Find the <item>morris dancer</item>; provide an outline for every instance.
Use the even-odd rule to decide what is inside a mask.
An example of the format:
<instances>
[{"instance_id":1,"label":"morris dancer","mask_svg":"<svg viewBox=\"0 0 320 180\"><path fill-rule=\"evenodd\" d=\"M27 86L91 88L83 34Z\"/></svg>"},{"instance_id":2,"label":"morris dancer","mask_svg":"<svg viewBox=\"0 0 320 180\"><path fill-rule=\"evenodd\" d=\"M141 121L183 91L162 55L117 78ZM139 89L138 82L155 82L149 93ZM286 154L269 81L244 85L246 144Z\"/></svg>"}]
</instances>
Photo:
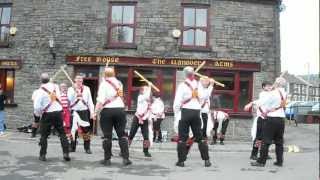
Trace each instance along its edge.
<instances>
[{"instance_id":1,"label":"morris dancer","mask_svg":"<svg viewBox=\"0 0 320 180\"><path fill-rule=\"evenodd\" d=\"M150 118L151 94L151 85L149 82L148 85L144 85L140 87L140 91L137 100L137 109L132 121L129 137L129 145L131 144L134 137L135 136L138 129L140 127L142 135L143 135L143 148L144 156L147 157L151 157L151 155L149 152L150 143L149 136L149 123L151 122L148 122Z\"/></svg>"},{"instance_id":2,"label":"morris dancer","mask_svg":"<svg viewBox=\"0 0 320 180\"><path fill-rule=\"evenodd\" d=\"M160 94L155 92L151 107L151 118L153 121L153 126L154 130L153 137L153 142L159 143L157 142L162 142L162 135L161 128L161 124L165 117L164 108L164 104L160 97Z\"/></svg>"},{"instance_id":3,"label":"morris dancer","mask_svg":"<svg viewBox=\"0 0 320 180\"><path fill-rule=\"evenodd\" d=\"M213 133L213 140L212 144L216 144L217 139L219 138L221 146L222 145L224 145L225 134L228 126L229 120L229 115L226 113L222 111L214 111L213 109L211 114L214 122Z\"/></svg>"},{"instance_id":4,"label":"morris dancer","mask_svg":"<svg viewBox=\"0 0 320 180\"><path fill-rule=\"evenodd\" d=\"M276 153L276 162L274 162L274 166L283 166L283 137L285 125L285 116L284 109L286 102L287 95L284 88L286 84L285 78L279 77L275 81L272 91L268 92L265 98L255 101L244 107L247 112L251 108L253 103L259 107L263 107L264 111L262 113L267 119L263 127L262 131L263 135L262 142L259 159L255 162L250 163L253 166L258 166L262 167L265 166L266 161L268 157L269 146L274 142L276 147L275 151Z\"/></svg>"},{"instance_id":5,"label":"morris dancer","mask_svg":"<svg viewBox=\"0 0 320 180\"><path fill-rule=\"evenodd\" d=\"M90 125L90 118L93 119L94 111L94 105L92 99L90 88L84 85L83 84L83 78L81 75L77 75L76 74L74 87L70 87L68 90L68 98L70 103L70 107L72 112L71 114L73 115L73 111L76 111L79 115L81 119L82 120L88 122ZM90 147L90 126L83 127L79 126L81 127L78 130L78 134L83 137L84 143L84 148L86 153L88 154L92 154ZM76 150L77 139L77 135L76 135L71 142L72 151L70 152L75 152Z\"/></svg>"},{"instance_id":6,"label":"morris dancer","mask_svg":"<svg viewBox=\"0 0 320 180\"><path fill-rule=\"evenodd\" d=\"M49 81L49 77L47 73L43 73L41 76L41 82L44 84L40 88L41 90L34 100L34 111L35 115L41 117L40 124L41 133L40 144L39 142L40 148L40 153L39 160L46 161L47 147L47 139L49 135L51 130L52 124L56 130L59 134L60 139L63 152L63 157L65 161L70 161L69 152L68 145L69 147L68 141L63 128L62 112L62 108L61 104L59 100L60 96L59 88L56 88L57 86Z\"/></svg>"},{"instance_id":7,"label":"morris dancer","mask_svg":"<svg viewBox=\"0 0 320 180\"><path fill-rule=\"evenodd\" d=\"M261 113L264 111L261 106L256 110L257 115L253 123L251 133L253 140L253 145L251 154L250 159L255 160L259 159L258 158L257 154L258 156L259 147L261 146L262 136L262 132L263 126L265 123L266 117ZM266 81L262 83L262 90L259 95L259 99L263 99L271 89L272 88L272 84L270 82ZM269 156L268 159L270 158Z\"/></svg>"},{"instance_id":8,"label":"morris dancer","mask_svg":"<svg viewBox=\"0 0 320 180\"><path fill-rule=\"evenodd\" d=\"M200 78L199 92L199 96L201 105L201 109L202 127L202 134L204 139L207 139L207 129L208 119L211 120L210 113L210 99L213 89L214 81L209 79L210 78L201 77L203 78Z\"/></svg>"},{"instance_id":9,"label":"morris dancer","mask_svg":"<svg viewBox=\"0 0 320 180\"><path fill-rule=\"evenodd\" d=\"M104 158L101 163L106 166L110 166L111 162L112 150L111 152L112 144L112 133L113 127L117 133L122 159L123 157L123 165L127 166L133 163L129 159L128 139L125 132L126 122L126 114L124 110L125 105L122 98L123 96L123 85L115 76L114 68L106 66L105 71L105 79L100 83L98 92L95 117L100 111L100 123L101 129L103 133L103 140Z\"/></svg>"},{"instance_id":10,"label":"morris dancer","mask_svg":"<svg viewBox=\"0 0 320 180\"><path fill-rule=\"evenodd\" d=\"M209 159L208 146L202 135L200 114L201 106L198 93L198 82L194 76L194 68L188 66L183 69L186 78L184 82L180 83L177 89L175 96L174 103L173 108L174 106L174 112L177 113L181 111L181 119L178 123L178 134L179 140L177 145L178 159L176 166L184 167L184 161L186 161L187 153L188 153L187 146L187 140L189 136L189 128L191 127L195 142L197 142L201 157L205 162L205 167L211 166L211 163Z\"/></svg>"}]
</instances>

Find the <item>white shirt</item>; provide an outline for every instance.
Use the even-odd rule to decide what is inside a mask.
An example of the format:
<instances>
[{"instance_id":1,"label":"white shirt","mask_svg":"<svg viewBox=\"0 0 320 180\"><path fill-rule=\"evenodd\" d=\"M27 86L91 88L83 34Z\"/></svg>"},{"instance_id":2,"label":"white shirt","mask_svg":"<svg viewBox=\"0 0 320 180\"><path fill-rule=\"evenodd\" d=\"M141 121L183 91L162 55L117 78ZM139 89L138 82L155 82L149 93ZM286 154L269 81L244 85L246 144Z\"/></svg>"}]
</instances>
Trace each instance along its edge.
<instances>
[{"instance_id":1,"label":"white shirt","mask_svg":"<svg viewBox=\"0 0 320 180\"><path fill-rule=\"evenodd\" d=\"M154 98L151 106L151 118L156 118L154 119L160 118L164 119L165 117L164 108L164 104L160 97L156 98Z\"/></svg>"},{"instance_id":2,"label":"white shirt","mask_svg":"<svg viewBox=\"0 0 320 180\"><path fill-rule=\"evenodd\" d=\"M214 120L218 122L218 124L217 133L221 133L222 125L223 121L227 120L228 116L225 112L221 111L213 111L212 115Z\"/></svg>"},{"instance_id":3,"label":"white shirt","mask_svg":"<svg viewBox=\"0 0 320 180\"><path fill-rule=\"evenodd\" d=\"M45 84L44 84L41 86L35 97L34 104L34 113L39 116L40 116L48 105L50 103L52 103L46 111L47 112L62 111L62 106L56 101L51 102L50 95L44 90L41 87L43 87L49 91L52 92L56 91L55 92L55 93L58 99L60 99L60 93L59 88L56 87L58 86L50 82Z\"/></svg>"},{"instance_id":4,"label":"white shirt","mask_svg":"<svg viewBox=\"0 0 320 180\"><path fill-rule=\"evenodd\" d=\"M151 101L150 103L151 97L151 87L146 87L148 88L145 88L143 93L138 95L137 103L137 107L135 115L143 120L149 119L151 111L150 113L150 111Z\"/></svg>"},{"instance_id":5,"label":"white shirt","mask_svg":"<svg viewBox=\"0 0 320 180\"><path fill-rule=\"evenodd\" d=\"M266 108L261 106L260 109L258 106L256 110L257 117L265 118L262 116L262 114L261 110L264 112L262 113L266 112ZM259 99L264 99L267 95L268 97L268 92L264 90L260 92L259 95Z\"/></svg>"},{"instance_id":6,"label":"white shirt","mask_svg":"<svg viewBox=\"0 0 320 180\"><path fill-rule=\"evenodd\" d=\"M199 84L199 89L198 87L199 93L200 102L201 106L201 113L209 113L210 109L210 98L212 93L213 87L211 83L207 88L203 87L203 86L200 82Z\"/></svg>"},{"instance_id":7,"label":"white shirt","mask_svg":"<svg viewBox=\"0 0 320 180\"><path fill-rule=\"evenodd\" d=\"M39 89L37 89L33 91L32 96L31 98L33 102L35 101L36 97L40 92L42 90Z\"/></svg>"},{"instance_id":8,"label":"white shirt","mask_svg":"<svg viewBox=\"0 0 320 180\"><path fill-rule=\"evenodd\" d=\"M200 110L201 108L201 106L199 101L197 98L193 98L192 97L192 91L186 83L184 83L187 82L191 85L193 90L197 89L198 87L198 81L196 80L191 80L188 79L184 80L186 81L179 84L179 85L175 94L174 104L173 105L174 111L175 113L179 112L181 108L190 109ZM189 102L188 102L184 104L184 102L191 98L192 98Z\"/></svg>"},{"instance_id":9,"label":"white shirt","mask_svg":"<svg viewBox=\"0 0 320 180\"><path fill-rule=\"evenodd\" d=\"M90 88L84 85L83 84L83 88L82 97L78 97L77 98L77 94L74 88L72 87L68 88L68 92L67 93L70 104L70 106L75 105L70 109L74 110L79 111L85 110L89 110L91 115L93 115L94 111L94 105L92 99ZM77 100L79 98L80 100L74 105L74 104ZM77 89L78 92L82 91L79 89Z\"/></svg>"},{"instance_id":10,"label":"white shirt","mask_svg":"<svg viewBox=\"0 0 320 180\"><path fill-rule=\"evenodd\" d=\"M281 97L279 91L280 91L284 99L285 99L287 98L287 94L283 88L278 88L276 89L271 91L267 93L267 95L263 98L256 101L255 102L258 106L265 107L266 111L270 111L271 110L279 107L281 103ZM285 117L285 113L283 108L279 108L278 110L270 112L266 115L269 117L280 117L284 118Z\"/></svg>"},{"instance_id":11,"label":"white shirt","mask_svg":"<svg viewBox=\"0 0 320 180\"><path fill-rule=\"evenodd\" d=\"M117 95L117 90L108 82L105 79L100 83L97 98L97 102L103 104L108 100L111 99ZM122 99L118 95L118 97L111 101L111 102L104 105L104 108L124 108L124 103ZM111 77L106 79L110 80L119 90L123 91L123 86L121 82L114 77Z\"/></svg>"}]
</instances>

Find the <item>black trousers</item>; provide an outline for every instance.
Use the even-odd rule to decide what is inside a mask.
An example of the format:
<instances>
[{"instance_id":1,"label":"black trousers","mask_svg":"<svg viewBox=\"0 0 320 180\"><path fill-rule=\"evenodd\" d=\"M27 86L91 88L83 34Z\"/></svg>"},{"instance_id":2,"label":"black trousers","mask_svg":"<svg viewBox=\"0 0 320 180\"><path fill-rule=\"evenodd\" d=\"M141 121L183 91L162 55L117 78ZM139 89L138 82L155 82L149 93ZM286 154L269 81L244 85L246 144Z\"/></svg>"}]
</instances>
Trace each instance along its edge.
<instances>
[{"instance_id":1,"label":"black trousers","mask_svg":"<svg viewBox=\"0 0 320 180\"><path fill-rule=\"evenodd\" d=\"M50 134L51 130L51 126L55 126L54 127L59 134L61 144L63 152L63 153L67 153L69 152L68 149L69 144L64 130L63 125L62 111L57 111L53 112L45 112L42 116L41 120L40 121L40 130L41 136L39 144L41 148L40 149L40 155L46 155L47 151L47 139Z\"/></svg>"},{"instance_id":2,"label":"black trousers","mask_svg":"<svg viewBox=\"0 0 320 180\"><path fill-rule=\"evenodd\" d=\"M90 136L90 131L91 127L90 126L84 127L80 127L82 126L78 127L81 129L81 134L84 141L84 148L85 150L89 150L90 148L90 141L91 137ZM79 114L79 116L82 120L90 123L90 111L88 110L83 110L79 111L75 111ZM72 149L75 151L77 142L77 139L79 134L80 133L76 132L75 136L71 142ZM73 111L71 111L71 125L73 122L73 115L72 117Z\"/></svg>"},{"instance_id":3,"label":"black trousers","mask_svg":"<svg viewBox=\"0 0 320 180\"><path fill-rule=\"evenodd\" d=\"M155 120L157 121L153 121L153 127L154 131L153 134L154 132L153 136L153 140L154 142L157 138L158 141L161 141L162 139L161 124L163 120L162 118L158 118L158 119Z\"/></svg>"},{"instance_id":4,"label":"black trousers","mask_svg":"<svg viewBox=\"0 0 320 180\"><path fill-rule=\"evenodd\" d=\"M257 122L257 126L256 137L253 142L252 153L251 151L251 156L256 156L258 155L259 147L256 146L256 142L259 141L261 141L263 136L262 132L263 124L264 124L266 120L260 117L258 117Z\"/></svg>"},{"instance_id":5,"label":"black trousers","mask_svg":"<svg viewBox=\"0 0 320 180\"><path fill-rule=\"evenodd\" d=\"M206 132L207 128L208 114L209 113L201 113L203 127L202 130L202 134L204 138L207 138L207 133Z\"/></svg>"},{"instance_id":6,"label":"black trousers","mask_svg":"<svg viewBox=\"0 0 320 180\"><path fill-rule=\"evenodd\" d=\"M104 152L105 156L105 160L109 160L111 158L112 140L112 134L113 128L114 128L117 134L122 156L123 158L127 159L129 158L128 141L127 136L125 132L126 123L127 123L126 119L126 115L124 109L122 108L104 108L101 112L100 125L104 136L103 145Z\"/></svg>"},{"instance_id":7,"label":"black trousers","mask_svg":"<svg viewBox=\"0 0 320 180\"><path fill-rule=\"evenodd\" d=\"M260 157L258 160L259 163L265 164L268 156L269 147L272 142L274 142L276 147L275 152L276 150L276 158L278 163L282 164L283 162L283 138L285 126L285 122L284 118L278 117L268 117L263 126L262 131L263 136L262 139L262 143L260 151Z\"/></svg>"},{"instance_id":8,"label":"black trousers","mask_svg":"<svg viewBox=\"0 0 320 180\"><path fill-rule=\"evenodd\" d=\"M202 160L209 160L208 147L207 143L203 139L201 127L201 125L200 110L188 109L184 109L184 107L181 111L181 119L179 122L178 129L179 139L177 147L178 157L178 161L183 163L186 159L188 151L187 146L187 140L189 136L189 129L191 126L192 134L193 132L194 141L198 143L198 147L201 155Z\"/></svg>"},{"instance_id":9,"label":"black trousers","mask_svg":"<svg viewBox=\"0 0 320 180\"><path fill-rule=\"evenodd\" d=\"M222 124L221 132L222 136L220 137L220 141L222 142L224 141L224 137L226 133L229 121L229 119L227 119L223 121ZM216 141L217 139L217 132L219 124L217 121L215 121L213 129L213 141Z\"/></svg>"},{"instance_id":10,"label":"black trousers","mask_svg":"<svg viewBox=\"0 0 320 180\"><path fill-rule=\"evenodd\" d=\"M129 139L130 140L132 140L135 136L139 127L141 128L141 132L143 136L144 141L145 140L149 140L149 133L148 124L148 120L145 120L143 124L139 124L139 121L137 117L135 116L134 115L131 126L130 130Z\"/></svg>"},{"instance_id":11,"label":"black trousers","mask_svg":"<svg viewBox=\"0 0 320 180\"><path fill-rule=\"evenodd\" d=\"M31 134L32 132L32 137L35 137L39 126L38 124L40 121L40 117L35 115L34 113L34 124L32 126L32 130Z\"/></svg>"}]
</instances>

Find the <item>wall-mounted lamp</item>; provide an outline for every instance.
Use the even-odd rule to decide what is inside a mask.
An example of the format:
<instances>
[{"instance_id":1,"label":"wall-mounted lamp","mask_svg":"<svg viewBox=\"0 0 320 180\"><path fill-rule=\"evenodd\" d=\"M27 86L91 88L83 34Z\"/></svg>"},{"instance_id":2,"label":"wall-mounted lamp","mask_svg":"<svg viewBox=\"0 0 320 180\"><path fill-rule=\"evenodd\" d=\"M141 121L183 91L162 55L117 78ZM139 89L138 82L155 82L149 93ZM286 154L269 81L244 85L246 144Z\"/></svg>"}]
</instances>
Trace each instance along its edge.
<instances>
[{"instance_id":1,"label":"wall-mounted lamp","mask_svg":"<svg viewBox=\"0 0 320 180\"><path fill-rule=\"evenodd\" d=\"M172 32L172 34L173 38L177 39L180 38L181 35L181 31L178 29L174 29Z\"/></svg>"},{"instance_id":2,"label":"wall-mounted lamp","mask_svg":"<svg viewBox=\"0 0 320 180\"><path fill-rule=\"evenodd\" d=\"M49 44L50 54L52 55L53 59L56 59L56 53L54 52L55 42L54 44L54 39L52 38L49 39Z\"/></svg>"},{"instance_id":3,"label":"wall-mounted lamp","mask_svg":"<svg viewBox=\"0 0 320 180\"><path fill-rule=\"evenodd\" d=\"M14 24L10 27L9 32L9 33L11 36L15 36L17 31L17 29L14 25Z\"/></svg>"},{"instance_id":4,"label":"wall-mounted lamp","mask_svg":"<svg viewBox=\"0 0 320 180\"><path fill-rule=\"evenodd\" d=\"M179 50L179 39L181 35L181 30L179 29L176 29L172 30L172 35L175 40L176 38L176 51L178 54Z\"/></svg>"}]
</instances>

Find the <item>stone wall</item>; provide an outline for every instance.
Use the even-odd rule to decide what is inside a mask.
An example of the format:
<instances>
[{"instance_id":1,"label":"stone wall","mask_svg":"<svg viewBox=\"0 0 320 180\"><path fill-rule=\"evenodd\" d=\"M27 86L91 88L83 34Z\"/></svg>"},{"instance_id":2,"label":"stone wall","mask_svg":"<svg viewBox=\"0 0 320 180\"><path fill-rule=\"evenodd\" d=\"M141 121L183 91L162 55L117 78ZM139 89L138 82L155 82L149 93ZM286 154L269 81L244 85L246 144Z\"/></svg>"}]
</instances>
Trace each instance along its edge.
<instances>
[{"instance_id":1,"label":"stone wall","mask_svg":"<svg viewBox=\"0 0 320 180\"><path fill-rule=\"evenodd\" d=\"M136 39L137 49L106 49L107 29L108 1L94 0L38 0L34 1L16 0L13 1L12 21L18 29L17 36L10 38L10 48L0 48L0 58L21 58L23 62L22 69L16 71L15 88L15 101L19 107L6 109L8 114L7 123L10 127L15 127L32 122L32 104L30 99L33 90L39 86L39 74L45 71L53 74L61 65L65 64L65 56L73 54L98 55L113 55L139 57L157 56L161 57L202 58L217 58L241 61L248 61L261 62L261 72L254 75L254 96L257 97L262 80L272 80L279 71L280 67L279 40L279 20L277 6L274 1L249 1L215 0L195 1L210 5L209 15L210 23L210 42L211 50L207 52L183 51L177 49L177 41L170 36L172 30L181 26L181 0L137 0L137 18ZM48 40L54 38L56 58L55 60L50 53ZM73 66L68 66L69 73L73 73ZM0 0L0 4L11 0ZM65 80L64 76L60 78Z\"/></svg>"}]
</instances>

